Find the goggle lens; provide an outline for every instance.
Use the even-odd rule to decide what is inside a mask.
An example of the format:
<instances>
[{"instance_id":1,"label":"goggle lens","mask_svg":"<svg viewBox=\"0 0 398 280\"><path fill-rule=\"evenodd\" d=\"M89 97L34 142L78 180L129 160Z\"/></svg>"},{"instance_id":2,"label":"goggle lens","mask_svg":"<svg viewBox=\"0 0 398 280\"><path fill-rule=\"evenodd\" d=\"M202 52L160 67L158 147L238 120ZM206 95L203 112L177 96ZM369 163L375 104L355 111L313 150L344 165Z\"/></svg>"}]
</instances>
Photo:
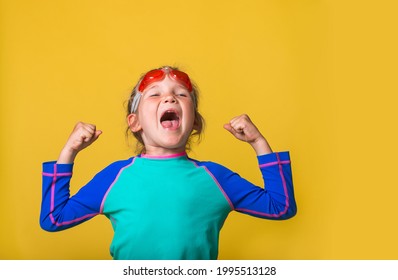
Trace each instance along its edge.
<instances>
[{"instance_id":1,"label":"goggle lens","mask_svg":"<svg viewBox=\"0 0 398 280\"><path fill-rule=\"evenodd\" d=\"M146 75L145 75L140 83L138 90L141 92L143 92L151 83L163 80L165 77L165 75L166 73L160 69L157 69L149 71Z\"/></svg>"},{"instance_id":2,"label":"goggle lens","mask_svg":"<svg viewBox=\"0 0 398 280\"><path fill-rule=\"evenodd\" d=\"M185 87L187 88L190 93L192 90L192 85L188 75L186 73L176 70L171 70L169 76L175 80L179 82Z\"/></svg>"},{"instance_id":3,"label":"goggle lens","mask_svg":"<svg viewBox=\"0 0 398 280\"><path fill-rule=\"evenodd\" d=\"M163 80L167 74L171 78L176 81L182 85L190 92L192 92L193 88L190 80L188 75L182 71L171 69L167 67L163 67L165 68L152 70L145 74L140 83L138 87L138 92L134 97L132 101L131 108L131 112L133 113L137 110L140 99L143 91L151 84L155 82ZM195 105L197 100L194 100Z\"/></svg>"},{"instance_id":4,"label":"goggle lens","mask_svg":"<svg viewBox=\"0 0 398 280\"><path fill-rule=\"evenodd\" d=\"M148 86L154 82L160 81L164 79L166 74L168 74L171 78L180 83L185 87L191 92L192 90L192 85L190 81L189 76L185 73L181 71L168 68L164 68L160 69L157 69L149 71L143 78L140 83L138 90L142 93Z\"/></svg>"}]
</instances>

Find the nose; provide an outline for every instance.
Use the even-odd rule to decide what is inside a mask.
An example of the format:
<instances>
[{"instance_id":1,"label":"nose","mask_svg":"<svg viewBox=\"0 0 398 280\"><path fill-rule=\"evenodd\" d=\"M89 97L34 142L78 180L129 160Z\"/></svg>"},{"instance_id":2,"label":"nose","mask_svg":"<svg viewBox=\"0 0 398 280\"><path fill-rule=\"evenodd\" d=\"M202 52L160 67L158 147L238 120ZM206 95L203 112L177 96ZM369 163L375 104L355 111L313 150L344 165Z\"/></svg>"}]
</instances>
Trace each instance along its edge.
<instances>
[{"instance_id":1,"label":"nose","mask_svg":"<svg viewBox=\"0 0 398 280\"><path fill-rule=\"evenodd\" d=\"M165 103L176 103L177 101L177 99L176 99L174 94L172 93L168 93L165 97L163 101Z\"/></svg>"}]
</instances>

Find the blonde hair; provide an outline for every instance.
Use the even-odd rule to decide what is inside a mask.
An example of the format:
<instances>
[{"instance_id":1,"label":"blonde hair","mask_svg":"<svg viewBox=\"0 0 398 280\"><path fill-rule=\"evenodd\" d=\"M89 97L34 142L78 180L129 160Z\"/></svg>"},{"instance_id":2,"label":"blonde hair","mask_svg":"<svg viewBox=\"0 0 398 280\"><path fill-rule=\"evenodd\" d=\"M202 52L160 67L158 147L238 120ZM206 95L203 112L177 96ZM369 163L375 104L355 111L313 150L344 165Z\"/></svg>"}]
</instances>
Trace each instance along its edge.
<instances>
[{"instance_id":1,"label":"blonde hair","mask_svg":"<svg viewBox=\"0 0 398 280\"><path fill-rule=\"evenodd\" d=\"M198 88L195 83L191 79L192 89L191 94L194 101L194 108L195 112L194 123L194 128L186 144L186 150L191 150L191 138L196 137L198 142L200 142L203 130L205 125L205 121L201 114L200 114L198 110L199 96L199 92ZM145 144L142 139L141 132L132 132L128 126L126 130L126 135L127 139L131 133L137 141L136 146L136 153L139 154L145 153ZM156 69L153 69L143 74L142 74L140 78L133 89L127 102L126 112L128 117L131 113L131 106L134 98L137 93L138 86L145 75L149 72ZM177 67L165 66L161 66L163 67L157 68L159 70L167 67L173 70L177 70L181 71Z\"/></svg>"}]
</instances>

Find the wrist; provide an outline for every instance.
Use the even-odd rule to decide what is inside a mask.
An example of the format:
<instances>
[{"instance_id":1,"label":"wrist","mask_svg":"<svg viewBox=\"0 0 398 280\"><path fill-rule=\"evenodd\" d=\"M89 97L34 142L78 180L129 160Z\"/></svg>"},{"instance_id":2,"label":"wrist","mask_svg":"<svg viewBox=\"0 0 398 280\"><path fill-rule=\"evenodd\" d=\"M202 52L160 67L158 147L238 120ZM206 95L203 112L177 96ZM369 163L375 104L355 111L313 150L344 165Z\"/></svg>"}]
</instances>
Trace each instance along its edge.
<instances>
[{"instance_id":1,"label":"wrist","mask_svg":"<svg viewBox=\"0 0 398 280\"><path fill-rule=\"evenodd\" d=\"M250 143L252 147L255 151L257 156L268 154L272 153L273 152L270 146L265 138L261 136L261 137Z\"/></svg>"},{"instance_id":2,"label":"wrist","mask_svg":"<svg viewBox=\"0 0 398 280\"><path fill-rule=\"evenodd\" d=\"M64 148L61 152L57 161L58 164L69 164L73 163L76 157L78 152L74 150L70 149L69 149L66 147L64 147Z\"/></svg>"}]
</instances>

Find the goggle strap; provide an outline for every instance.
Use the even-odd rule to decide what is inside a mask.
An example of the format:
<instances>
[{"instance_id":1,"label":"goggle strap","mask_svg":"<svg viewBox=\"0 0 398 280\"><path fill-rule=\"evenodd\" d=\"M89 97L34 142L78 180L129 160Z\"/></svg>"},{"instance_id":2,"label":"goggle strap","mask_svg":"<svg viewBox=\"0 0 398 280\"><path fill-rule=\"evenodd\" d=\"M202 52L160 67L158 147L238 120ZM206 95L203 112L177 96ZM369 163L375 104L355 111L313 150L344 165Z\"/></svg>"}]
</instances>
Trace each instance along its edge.
<instances>
[{"instance_id":1,"label":"goggle strap","mask_svg":"<svg viewBox=\"0 0 398 280\"><path fill-rule=\"evenodd\" d=\"M142 95L138 90L137 92L133 99L131 106L131 113L135 113L138 107L139 102Z\"/></svg>"}]
</instances>

